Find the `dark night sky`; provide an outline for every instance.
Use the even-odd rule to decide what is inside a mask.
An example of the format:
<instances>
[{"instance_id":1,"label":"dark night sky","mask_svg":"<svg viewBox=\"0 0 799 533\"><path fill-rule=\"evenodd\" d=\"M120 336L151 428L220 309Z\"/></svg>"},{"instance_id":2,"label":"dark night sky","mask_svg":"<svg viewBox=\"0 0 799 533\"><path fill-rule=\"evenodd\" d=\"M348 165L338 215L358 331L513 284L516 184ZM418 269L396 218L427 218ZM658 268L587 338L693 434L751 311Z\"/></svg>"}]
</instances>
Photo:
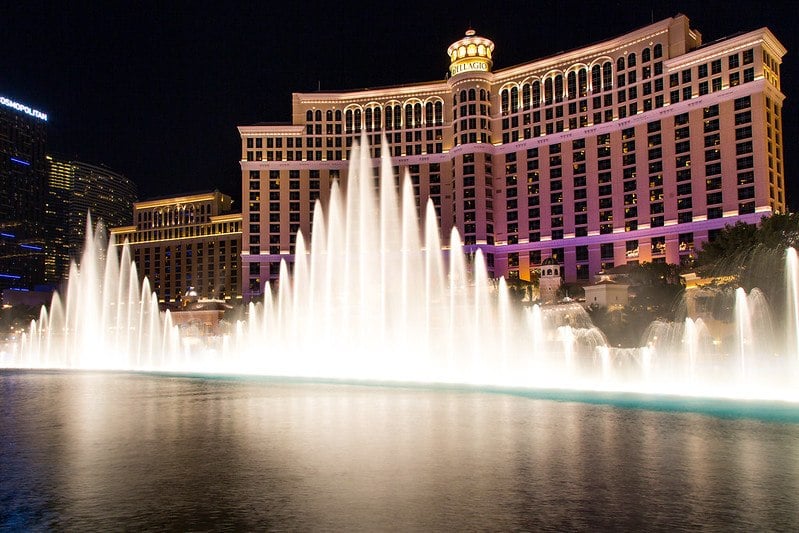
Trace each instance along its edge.
<instances>
[{"instance_id":1,"label":"dark night sky","mask_svg":"<svg viewBox=\"0 0 799 533\"><path fill-rule=\"evenodd\" d=\"M768 26L788 49L782 67L783 91L786 95L784 127L788 195L794 210L799 206L799 108L799 47L796 34L799 12L793 2L656 0L591 2L553 1L495 2L465 0L453 3L376 2L365 8L362 2L265 2L246 4L191 2L134 3L4 2L0 9L0 93L50 114L50 151L92 163L102 163L136 181L142 198L216 188L240 198L239 141L236 125L290 120L292 92L365 88L442 79L448 67L447 45L460 38L469 25L496 43L495 70L607 39L678 13L685 13L707 42L738 32Z\"/></svg>"}]
</instances>

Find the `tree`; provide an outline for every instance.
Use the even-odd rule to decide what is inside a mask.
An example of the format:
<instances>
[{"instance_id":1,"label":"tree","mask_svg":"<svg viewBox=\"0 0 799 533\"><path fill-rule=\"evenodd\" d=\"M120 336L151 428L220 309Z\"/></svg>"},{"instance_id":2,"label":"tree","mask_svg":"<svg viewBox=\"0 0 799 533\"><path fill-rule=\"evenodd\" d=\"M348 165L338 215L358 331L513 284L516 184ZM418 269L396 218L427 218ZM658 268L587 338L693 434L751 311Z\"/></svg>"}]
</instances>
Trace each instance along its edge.
<instances>
[{"instance_id":1,"label":"tree","mask_svg":"<svg viewBox=\"0 0 799 533\"><path fill-rule=\"evenodd\" d=\"M519 278L512 278L510 279L506 279L506 285L512 301L522 302L527 296L528 300L532 300L533 288L533 283Z\"/></svg>"},{"instance_id":2,"label":"tree","mask_svg":"<svg viewBox=\"0 0 799 533\"><path fill-rule=\"evenodd\" d=\"M556 293L557 298L562 300L568 298L573 300L577 300L585 297L585 291L582 285L575 283L563 283L558 289Z\"/></svg>"},{"instance_id":3,"label":"tree","mask_svg":"<svg viewBox=\"0 0 799 533\"><path fill-rule=\"evenodd\" d=\"M784 260L785 250L789 247L799 248L799 214L775 214L769 217L763 217L758 226L738 222L734 225L728 225L720 231L713 241L705 243L698 255L700 271L704 276L731 276L733 279L731 283L749 290L757 286L773 299L782 289L785 270Z\"/></svg>"}]
</instances>

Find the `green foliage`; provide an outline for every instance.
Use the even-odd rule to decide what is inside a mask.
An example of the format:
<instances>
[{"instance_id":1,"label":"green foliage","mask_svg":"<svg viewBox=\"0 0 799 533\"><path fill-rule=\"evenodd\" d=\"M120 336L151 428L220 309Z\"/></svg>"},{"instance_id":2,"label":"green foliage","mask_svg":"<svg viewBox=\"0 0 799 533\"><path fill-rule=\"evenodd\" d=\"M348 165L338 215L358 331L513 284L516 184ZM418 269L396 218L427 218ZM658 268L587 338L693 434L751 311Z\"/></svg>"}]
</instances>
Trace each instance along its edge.
<instances>
[{"instance_id":1,"label":"green foliage","mask_svg":"<svg viewBox=\"0 0 799 533\"><path fill-rule=\"evenodd\" d=\"M561 300L567 298L574 300L584 298L585 294L583 286L579 284L575 283L563 283L558 289L556 293L557 298Z\"/></svg>"},{"instance_id":2,"label":"green foliage","mask_svg":"<svg viewBox=\"0 0 799 533\"><path fill-rule=\"evenodd\" d=\"M747 291L757 286L768 295L773 297L781 290L784 273L784 252L787 247L799 248L799 214L778 214L762 218L758 227L740 222L725 227L712 242L707 242L699 252L698 259L701 275L706 276L734 276L733 284L743 286Z\"/></svg>"},{"instance_id":3,"label":"green foliage","mask_svg":"<svg viewBox=\"0 0 799 533\"><path fill-rule=\"evenodd\" d=\"M651 314L655 317L669 320L673 318L675 305L679 300L683 287L681 282L679 266L665 263L644 263L639 265L629 265L627 276L635 296L631 306L646 314Z\"/></svg>"},{"instance_id":4,"label":"green foliage","mask_svg":"<svg viewBox=\"0 0 799 533\"><path fill-rule=\"evenodd\" d=\"M506 284L511 301L522 302L526 296L529 301L532 297L533 292L533 282L528 281L517 278L506 279Z\"/></svg>"},{"instance_id":5,"label":"green foliage","mask_svg":"<svg viewBox=\"0 0 799 533\"><path fill-rule=\"evenodd\" d=\"M610 346L627 347L637 347L641 345L641 340L646 329L659 316L653 311L646 307L633 304L622 308L609 309L595 305L588 306L587 311L594 325L598 327L605 335Z\"/></svg>"}]
</instances>

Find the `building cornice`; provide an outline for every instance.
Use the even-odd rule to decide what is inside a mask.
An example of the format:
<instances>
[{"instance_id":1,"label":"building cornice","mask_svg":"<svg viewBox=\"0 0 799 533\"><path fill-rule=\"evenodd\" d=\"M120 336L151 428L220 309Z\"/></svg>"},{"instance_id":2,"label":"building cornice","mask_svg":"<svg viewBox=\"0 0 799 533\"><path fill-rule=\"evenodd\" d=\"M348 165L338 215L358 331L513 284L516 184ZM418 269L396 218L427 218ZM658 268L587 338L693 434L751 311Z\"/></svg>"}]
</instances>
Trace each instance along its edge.
<instances>
[{"instance_id":1,"label":"building cornice","mask_svg":"<svg viewBox=\"0 0 799 533\"><path fill-rule=\"evenodd\" d=\"M741 35L723 39L701 47L697 49L664 61L664 66L667 73L674 70L686 68L700 63L704 63L712 59L729 55L739 51L747 49L759 44L764 45L775 53L779 60L786 53L786 49L767 28L762 28Z\"/></svg>"},{"instance_id":2,"label":"building cornice","mask_svg":"<svg viewBox=\"0 0 799 533\"><path fill-rule=\"evenodd\" d=\"M212 192L208 193L204 193L167 198L141 201L134 203L134 209L145 209L157 207L171 206L189 203L214 200L224 195L218 192Z\"/></svg>"},{"instance_id":3,"label":"building cornice","mask_svg":"<svg viewBox=\"0 0 799 533\"><path fill-rule=\"evenodd\" d=\"M499 83L540 72L543 74L551 70L565 70L576 63L584 63L588 65L597 59L615 54L629 47L634 46L642 42L647 42L660 35L668 33L670 25L674 22L675 18L669 18L614 38L568 52L559 53L549 57L494 71L494 76Z\"/></svg>"},{"instance_id":4,"label":"building cornice","mask_svg":"<svg viewBox=\"0 0 799 533\"><path fill-rule=\"evenodd\" d=\"M400 98L439 96L443 93L449 93L449 88L446 81L432 82L423 82L418 84L388 87L375 89L366 89L337 93L292 93L296 102L305 105L343 105L367 103L372 100L388 100Z\"/></svg>"}]
</instances>

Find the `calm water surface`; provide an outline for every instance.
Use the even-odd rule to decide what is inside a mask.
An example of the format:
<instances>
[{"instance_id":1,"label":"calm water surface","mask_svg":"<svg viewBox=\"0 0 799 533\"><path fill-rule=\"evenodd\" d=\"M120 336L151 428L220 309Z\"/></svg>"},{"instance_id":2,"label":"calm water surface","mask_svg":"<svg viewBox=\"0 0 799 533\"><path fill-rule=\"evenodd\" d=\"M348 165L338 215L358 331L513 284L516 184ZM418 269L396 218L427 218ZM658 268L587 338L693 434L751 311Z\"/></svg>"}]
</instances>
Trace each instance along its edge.
<instances>
[{"instance_id":1,"label":"calm water surface","mask_svg":"<svg viewBox=\"0 0 799 533\"><path fill-rule=\"evenodd\" d=\"M196 379L129 374L0 372L0 529L141 530L437 530L696 530L799 530L799 424L715 417L695 413L651 411L467 391L389 388L247 380Z\"/></svg>"}]
</instances>

